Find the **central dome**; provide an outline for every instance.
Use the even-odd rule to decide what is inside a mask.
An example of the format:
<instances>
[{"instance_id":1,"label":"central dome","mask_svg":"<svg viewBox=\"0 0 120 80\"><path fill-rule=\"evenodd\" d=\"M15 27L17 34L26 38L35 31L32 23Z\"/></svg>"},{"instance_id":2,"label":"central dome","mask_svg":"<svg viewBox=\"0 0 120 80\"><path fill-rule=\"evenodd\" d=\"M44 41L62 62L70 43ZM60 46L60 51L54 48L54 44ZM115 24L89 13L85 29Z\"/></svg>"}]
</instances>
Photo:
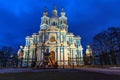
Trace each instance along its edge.
<instances>
[{"instance_id":1,"label":"central dome","mask_svg":"<svg viewBox=\"0 0 120 80\"><path fill-rule=\"evenodd\" d=\"M54 20L55 22L58 21L58 17L57 16L53 16L49 19L53 22Z\"/></svg>"}]
</instances>

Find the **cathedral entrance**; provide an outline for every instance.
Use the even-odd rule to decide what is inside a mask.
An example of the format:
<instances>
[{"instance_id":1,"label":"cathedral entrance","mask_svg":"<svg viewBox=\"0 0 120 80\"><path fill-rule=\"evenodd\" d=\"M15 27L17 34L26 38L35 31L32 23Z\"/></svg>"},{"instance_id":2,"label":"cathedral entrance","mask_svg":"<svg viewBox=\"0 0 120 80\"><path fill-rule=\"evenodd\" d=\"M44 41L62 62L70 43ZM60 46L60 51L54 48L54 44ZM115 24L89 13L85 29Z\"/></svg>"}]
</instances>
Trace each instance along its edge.
<instances>
[{"instance_id":1,"label":"cathedral entrance","mask_svg":"<svg viewBox=\"0 0 120 80\"><path fill-rule=\"evenodd\" d=\"M50 56L50 65L54 65L55 63L55 52L53 51L51 51L50 54L49 58Z\"/></svg>"}]
</instances>

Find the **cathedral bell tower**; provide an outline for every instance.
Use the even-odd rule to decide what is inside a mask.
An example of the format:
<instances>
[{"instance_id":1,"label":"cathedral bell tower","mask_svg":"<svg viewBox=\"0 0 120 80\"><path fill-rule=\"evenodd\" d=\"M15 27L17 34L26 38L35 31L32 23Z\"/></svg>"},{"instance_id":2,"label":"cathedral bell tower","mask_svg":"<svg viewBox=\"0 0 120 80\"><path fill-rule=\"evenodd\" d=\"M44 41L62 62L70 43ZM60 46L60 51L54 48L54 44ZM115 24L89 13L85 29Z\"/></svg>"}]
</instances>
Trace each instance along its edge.
<instances>
[{"instance_id":1,"label":"cathedral bell tower","mask_svg":"<svg viewBox=\"0 0 120 80\"><path fill-rule=\"evenodd\" d=\"M62 8L61 11L61 16L59 18L59 24L61 29L66 29L64 30L68 31L67 18L65 15L64 8Z\"/></svg>"},{"instance_id":2,"label":"cathedral bell tower","mask_svg":"<svg viewBox=\"0 0 120 80\"><path fill-rule=\"evenodd\" d=\"M44 30L48 27L49 23L49 19L47 9L47 7L44 8L43 17L41 17L41 21L40 28L42 30Z\"/></svg>"},{"instance_id":3,"label":"cathedral bell tower","mask_svg":"<svg viewBox=\"0 0 120 80\"><path fill-rule=\"evenodd\" d=\"M61 11L61 16L65 16L64 8L62 8Z\"/></svg>"}]
</instances>

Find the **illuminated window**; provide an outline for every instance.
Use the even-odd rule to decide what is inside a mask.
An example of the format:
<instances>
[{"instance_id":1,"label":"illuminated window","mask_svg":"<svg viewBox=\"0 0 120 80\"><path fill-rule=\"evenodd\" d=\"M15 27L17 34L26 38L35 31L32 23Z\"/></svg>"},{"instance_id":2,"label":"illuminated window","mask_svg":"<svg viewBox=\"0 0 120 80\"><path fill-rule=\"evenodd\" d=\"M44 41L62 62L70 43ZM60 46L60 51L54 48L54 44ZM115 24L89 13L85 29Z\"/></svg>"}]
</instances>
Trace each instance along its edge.
<instances>
[{"instance_id":1,"label":"illuminated window","mask_svg":"<svg viewBox=\"0 0 120 80\"><path fill-rule=\"evenodd\" d=\"M54 42L55 41L55 37L53 35L50 39L51 42Z\"/></svg>"}]
</instances>

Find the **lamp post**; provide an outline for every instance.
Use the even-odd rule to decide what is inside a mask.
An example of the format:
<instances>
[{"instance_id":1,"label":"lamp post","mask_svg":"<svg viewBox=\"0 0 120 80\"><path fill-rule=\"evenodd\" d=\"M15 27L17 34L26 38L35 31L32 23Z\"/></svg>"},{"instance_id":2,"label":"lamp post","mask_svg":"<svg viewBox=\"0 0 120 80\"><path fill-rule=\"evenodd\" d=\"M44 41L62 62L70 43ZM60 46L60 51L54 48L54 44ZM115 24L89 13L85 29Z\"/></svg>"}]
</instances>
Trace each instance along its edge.
<instances>
[{"instance_id":1,"label":"lamp post","mask_svg":"<svg viewBox=\"0 0 120 80\"><path fill-rule=\"evenodd\" d=\"M77 48L77 64L79 67L80 63L80 58L81 60L80 55L80 54Z\"/></svg>"},{"instance_id":2,"label":"lamp post","mask_svg":"<svg viewBox=\"0 0 120 80\"><path fill-rule=\"evenodd\" d=\"M68 66L69 64L69 52L68 54Z\"/></svg>"},{"instance_id":3,"label":"lamp post","mask_svg":"<svg viewBox=\"0 0 120 80\"><path fill-rule=\"evenodd\" d=\"M13 54L11 54L10 57L11 60L10 61L11 64L9 65L13 67L14 66L13 63Z\"/></svg>"},{"instance_id":4,"label":"lamp post","mask_svg":"<svg viewBox=\"0 0 120 80\"><path fill-rule=\"evenodd\" d=\"M42 64L44 61L44 55L45 49L44 48L44 44L42 44L42 59L43 57Z\"/></svg>"},{"instance_id":5,"label":"lamp post","mask_svg":"<svg viewBox=\"0 0 120 80\"><path fill-rule=\"evenodd\" d=\"M70 51L69 62L71 68L71 48L69 48Z\"/></svg>"},{"instance_id":6,"label":"lamp post","mask_svg":"<svg viewBox=\"0 0 120 80\"><path fill-rule=\"evenodd\" d=\"M30 49L29 51L30 47L29 49L30 46L28 46L28 52L27 63L27 68L28 66L29 57Z\"/></svg>"},{"instance_id":7,"label":"lamp post","mask_svg":"<svg viewBox=\"0 0 120 80\"><path fill-rule=\"evenodd\" d=\"M60 47L60 67L61 65L61 45Z\"/></svg>"},{"instance_id":8,"label":"lamp post","mask_svg":"<svg viewBox=\"0 0 120 80\"><path fill-rule=\"evenodd\" d=\"M37 62L37 43L36 41L35 48L35 53L34 57L35 57L34 61Z\"/></svg>"},{"instance_id":9,"label":"lamp post","mask_svg":"<svg viewBox=\"0 0 120 80\"><path fill-rule=\"evenodd\" d=\"M73 48L72 51L72 56L71 54L72 65L74 64L73 52Z\"/></svg>"},{"instance_id":10,"label":"lamp post","mask_svg":"<svg viewBox=\"0 0 120 80\"><path fill-rule=\"evenodd\" d=\"M76 58L76 65L78 65L78 59L77 61L78 58L76 54L75 56Z\"/></svg>"},{"instance_id":11,"label":"lamp post","mask_svg":"<svg viewBox=\"0 0 120 80\"><path fill-rule=\"evenodd\" d=\"M63 57L61 61L61 52L60 55L60 62L62 62L62 67L64 70L64 53L63 44L61 44L61 49L60 50L62 53L62 57Z\"/></svg>"},{"instance_id":12,"label":"lamp post","mask_svg":"<svg viewBox=\"0 0 120 80\"><path fill-rule=\"evenodd\" d=\"M64 68L64 46L62 44L63 54L63 70Z\"/></svg>"}]
</instances>

